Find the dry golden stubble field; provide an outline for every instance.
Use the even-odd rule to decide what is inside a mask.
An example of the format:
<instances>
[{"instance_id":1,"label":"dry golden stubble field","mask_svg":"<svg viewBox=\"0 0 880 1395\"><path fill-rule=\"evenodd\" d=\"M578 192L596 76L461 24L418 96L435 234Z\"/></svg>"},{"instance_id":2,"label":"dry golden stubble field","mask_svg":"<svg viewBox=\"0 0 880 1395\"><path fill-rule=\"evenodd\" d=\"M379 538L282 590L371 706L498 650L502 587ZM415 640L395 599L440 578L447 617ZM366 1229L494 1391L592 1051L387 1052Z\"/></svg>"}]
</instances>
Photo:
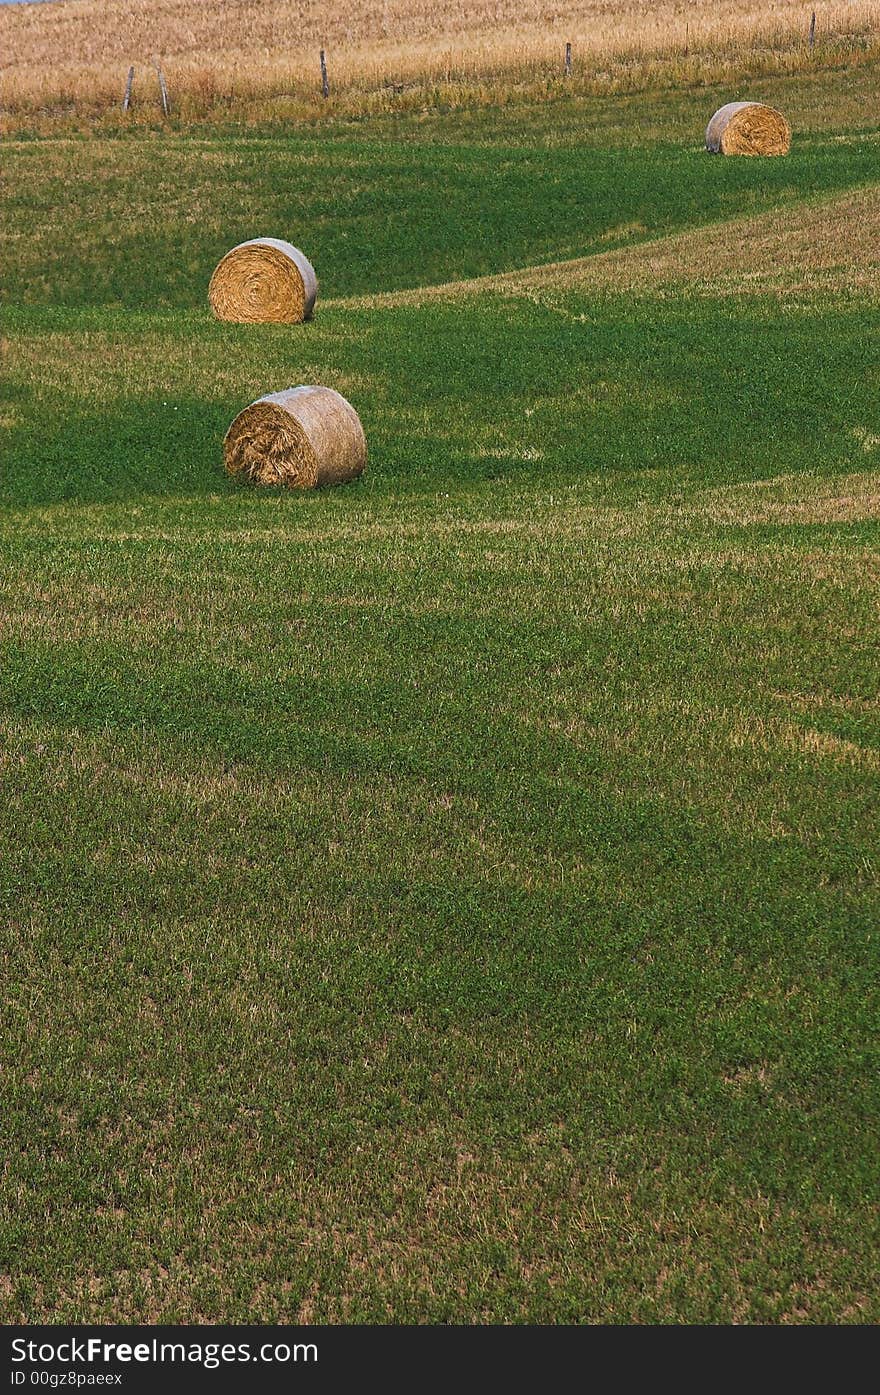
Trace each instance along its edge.
<instances>
[{"instance_id":1,"label":"dry golden stubble field","mask_svg":"<svg viewBox=\"0 0 880 1395\"><path fill-rule=\"evenodd\" d=\"M811 6L796 0L760 4L747 0L720 9L706 0L663 0L649 8L633 0L564 0L552 9L537 0L459 0L458 5L438 7L425 0L367 0L355 8L337 3L231 0L58 0L54 4L0 6L0 101L7 111L75 104L96 107L119 99L129 64L140 65L134 93L143 100L156 85L150 64L162 63L178 107L199 109L222 103L292 96L320 107L319 48L327 50L333 102L394 94L390 84L450 88L489 82L497 95L508 85L529 90L561 72L565 42L573 43L573 81L612 91L685 81L723 81L745 72L783 72L875 52L880 38L880 11L864 0L816 0L816 46L811 52L807 42Z\"/></svg>"}]
</instances>

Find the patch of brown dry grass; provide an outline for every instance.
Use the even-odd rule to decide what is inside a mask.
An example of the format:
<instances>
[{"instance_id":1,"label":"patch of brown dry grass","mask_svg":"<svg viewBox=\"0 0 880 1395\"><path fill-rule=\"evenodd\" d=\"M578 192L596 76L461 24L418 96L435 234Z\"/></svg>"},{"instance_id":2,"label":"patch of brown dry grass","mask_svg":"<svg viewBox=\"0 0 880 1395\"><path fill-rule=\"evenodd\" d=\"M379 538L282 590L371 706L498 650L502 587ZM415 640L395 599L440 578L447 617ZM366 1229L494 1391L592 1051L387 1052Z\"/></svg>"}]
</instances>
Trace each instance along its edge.
<instances>
[{"instance_id":1,"label":"patch of brown dry grass","mask_svg":"<svg viewBox=\"0 0 880 1395\"><path fill-rule=\"evenodd\" d=\"M880 283L876 248L880 225L880 188L857 189L820 202L735 219L715 227L689 231L570 264L568 268L543 268L523 277L524 287L549 285L603 287L620 291L686 285L713 294L756 290L798 292L816 288L876 292Z\"/></svg>"},{"instance_id":2,"label":"patch of brown dry grass","mask_svg":"<svg viewBox=\"0 0 880 1395\"><path fill-rule=\"evenodd\" d=\"M713 522L744 526L754 524L788 524L805 525L861 522L880 519L880 476L875 472L857 472L826 479L816 479L802 474L782 476L774 479L724 487L710 492L705 505L705 516Z\"/></svg>"}]
</instances>

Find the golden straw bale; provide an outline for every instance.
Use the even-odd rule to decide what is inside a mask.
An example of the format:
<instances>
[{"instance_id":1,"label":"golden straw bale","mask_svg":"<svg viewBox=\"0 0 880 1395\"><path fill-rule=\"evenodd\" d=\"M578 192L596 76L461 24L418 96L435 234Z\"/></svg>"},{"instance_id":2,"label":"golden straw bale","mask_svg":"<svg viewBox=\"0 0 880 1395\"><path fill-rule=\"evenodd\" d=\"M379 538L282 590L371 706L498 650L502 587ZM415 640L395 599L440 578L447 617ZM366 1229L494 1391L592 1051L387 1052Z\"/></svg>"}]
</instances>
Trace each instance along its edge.
<instances>
[{"instance_id":1,"label":"golden straw bale","mask_svg":"<svg viewBox=\"0 0 880 1395\"><path fill-rule=\"evenodd\" d=\"M299 323L309 319L313 313L317 292L317 279L314 269L301 251L288 242L272 238L257 238L240 244L227 252L214 270L208 292L212 310L218 319L240 323L276 322L281 323Z\"/></svg>"},{"instance_id":2,"label":"golden straw bale","mask_svg":"<svg viewBox=\"0 0 880 1395\"><path fill-rule=\"evenodd\" d=\"M706 147L710 152L728 155L754 155L773 156L787 154L791 144L791 130L786 118L774 108L758 102L742 101L728 103L715 112L706 129Z\"/></svg>"},{"instance_id":3,"label":"golden straw bale","mask_svg":"<svg viewBox=\"0 0 880 1395\"><path fill-rule=\"evenodd\" d=\"M335 390L323 386L305 385L266 395L245 408L230 425L223 443L225 469L229 474L255 483L303 489L345 483L361 475L366 465L367 445L360 419L351 404Z\"/></svg>"}]
</instances>

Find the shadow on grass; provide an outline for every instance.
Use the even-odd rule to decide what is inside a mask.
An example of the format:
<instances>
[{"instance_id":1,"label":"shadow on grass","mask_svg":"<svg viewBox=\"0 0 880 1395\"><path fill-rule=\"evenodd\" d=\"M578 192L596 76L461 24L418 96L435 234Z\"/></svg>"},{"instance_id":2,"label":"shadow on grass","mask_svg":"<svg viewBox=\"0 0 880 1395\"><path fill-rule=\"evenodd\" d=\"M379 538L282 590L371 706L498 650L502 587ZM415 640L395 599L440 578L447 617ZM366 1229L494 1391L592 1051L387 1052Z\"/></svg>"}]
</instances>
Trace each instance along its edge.
<instances>
[{"instance_id":1,"label":"shadow on grass","mask_svg":"<svg viewBox=\"0 0 880 1395\"><path fill-rule=\"evenodd\" d=\"M66 501L101 502L123 501L144 494L172 495L212 492L227 485L222 470L222 438L233 414L218 404L188 396L175 399L127 399L103 412L72 411L67 415L42 413L38 421L28 419L8 433L4 445L5 465L0 483L0 502L17 505L42 505Z\"/></svg>"},{"instance_id":2,"label":"shadow on grass","mask_svg":"<svg viewBox=\"0 0 880 1395\"><path fill-rule=\"evenodd\" d=\"M18 394L5 426L0 503L24 506L70 501L113 502L148 496L199 496L235 489L222 472L222 439L230 422L259 384L305 381L349 384L371 448L364 491L422 492L503 479L562 486L590 477L611 481L648 476L646 498L687 484L721 484L809 471L825 473L871 467L862 442L878 428L875 384L878 367L870 306L779 305L769 299L716 301L684 297L672 303L570 294L537 303L489 296L467 303L328 315L304 345L285 336L227 335L212 325L170 325L160 318L140 328L160 375L171 367L188 393L139 395L126 391L97 408L107 391L98 361L76 395L13 382L8 392ZM62 315L64 338L48 352L75 353L82 324L78 311ZM45 313L18 312L18 333L36 342ZM108 317L109 329L123 340L129 328ZM223 386L214 378L213 364L224 364ZM136 369L146 379L152 370L148 359Z\"/></svg>"}]
</instances>

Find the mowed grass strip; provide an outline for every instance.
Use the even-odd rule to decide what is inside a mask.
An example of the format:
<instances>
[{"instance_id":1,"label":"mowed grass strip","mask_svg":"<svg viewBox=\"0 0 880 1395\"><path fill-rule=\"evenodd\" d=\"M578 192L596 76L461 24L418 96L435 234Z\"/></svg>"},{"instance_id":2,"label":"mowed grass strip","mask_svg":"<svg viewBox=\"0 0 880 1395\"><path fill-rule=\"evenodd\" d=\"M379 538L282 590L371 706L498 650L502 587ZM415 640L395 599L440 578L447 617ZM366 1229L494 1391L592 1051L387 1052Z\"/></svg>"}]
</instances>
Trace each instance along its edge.
<instances>
[{"instance_id":1,"label":"mowed grass strip","mask_svg":"<svg viewBox=\"0 0 880 1395\"><path fill-rule=\"evenodd\" d=\"M546 263L490 276L361 297L342 298L330 304L346 309L415 306L434 300L459 301L464 297L496 292L522 297L558 289L665 295L680 290L712 296L769 294L795 296L832 292L843 298L878 294L880 274L874 249L880 228L880 186L875 185L708 225L639 241L634 244L565 261ZM552 305L553 300L542 294L540 303Z\"/></svg>"}]
</instances>

